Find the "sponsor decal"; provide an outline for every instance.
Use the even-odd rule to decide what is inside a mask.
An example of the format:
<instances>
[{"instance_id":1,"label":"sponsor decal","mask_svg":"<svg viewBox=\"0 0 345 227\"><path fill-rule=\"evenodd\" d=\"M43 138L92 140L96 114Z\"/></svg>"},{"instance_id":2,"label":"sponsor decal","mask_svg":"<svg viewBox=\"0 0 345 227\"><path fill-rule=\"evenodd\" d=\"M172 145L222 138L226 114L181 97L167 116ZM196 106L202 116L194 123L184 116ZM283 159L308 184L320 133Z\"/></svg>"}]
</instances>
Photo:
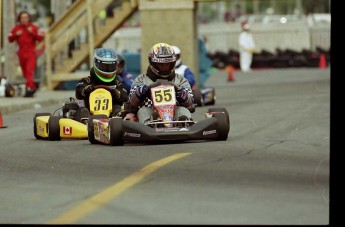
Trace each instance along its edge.
<instances>
[{"instance_id":1,"label":"sponsor decal","mask_svg":"<svg viewBox=\"0 0 345 227\"><path fill-rule=\"evenodd\" d=\"M217 133L216 132L216 130L211 130L209 131L203 131L203 135L208 135Z\"/></svg>"},{"instance_id":2,"label":"sponsor decal","mask_svg":"<svg viewBox=\"0 0 345 227\"><path fill-rule=\"evenodd\" d=\"M43 128L40 124L38 127L39 131L42 131L40 132L44 133L44 126Z\"/></svg>"},{"instance_id":3,"label":"sponsor decal","mask_svg":"<svg viewBox=\"0 0 345 227\"><path fill-rule=\"evenodd\" d=\"M94 138L99 141L100 140L100 136L99 127L98 123L96 123L93 125L94 129Z\"/></svg>"},{"instance_id":4,"label":"sponsor decal","mask_svg":"<svg viewBox=\"0 0 345 227\"><path fill-rule=\"evenodd\" d=\"M134 137L138 138L141 137L141 134L133 133L125 132L124 136Z\"/></svg>"},{"instance_id":5,"label":"sponsor decal","mask_svg":"<svg viewBox=\"0 0 345 227\"><path fill-rule=\"evenodd\" d=\"M72 127L66 126L64 126L63 129L63 134L66 135L72 135Z\"/></svg>"},{"instance_id":6,"label":"sponsor decal","mask_svg":"<svg viewBox=\"0 0 345 227\"><path fill-rule=\"evenodd\" d=\"M164 127L161 131L164 133L177 132L180 130L178 129L164 129Z\"/></svg>"}]
</instances>

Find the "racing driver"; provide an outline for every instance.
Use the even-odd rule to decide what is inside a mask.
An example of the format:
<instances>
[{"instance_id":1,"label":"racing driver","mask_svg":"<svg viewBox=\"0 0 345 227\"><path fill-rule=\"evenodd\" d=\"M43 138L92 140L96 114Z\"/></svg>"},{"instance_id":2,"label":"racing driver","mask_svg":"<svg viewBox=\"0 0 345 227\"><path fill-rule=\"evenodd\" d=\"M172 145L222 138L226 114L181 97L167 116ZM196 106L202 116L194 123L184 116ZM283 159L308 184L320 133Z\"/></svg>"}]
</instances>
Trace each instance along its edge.
<instances>
[{"instance_id":1,"label":"racing driver","mask_svg":"<svg viewBox=\"0 0 345 227\"><path fill-rule=\"evenodd\" d=\"M163 43L156 43L150 50L148 56L149 65L147 69L147 72L142 74L137 77L132 84L129 96L129 101L132 111L137 113L138 121L143 124L147 124L154 112L154 111L151 105L152 101L150 99L150 85L153 86L162 82L171 82L175 87L177 106L175 110L175 120L185 121L186 120L191 120L191 110L193 110L193 97L190 85L187 79L182 75L175 73L176 56L173 49L169 44Z\"/></svg>"},{"instance_id":2,"label":"racing driver","mask_svg":"<svg viewBox=\"0 0 345 227\"><path fill-rule=\"evenodd\" d=\"M89 111L89 96L91 92L95 90L95 86L100 85L104 85L112 87L111 91L113 103L113 110L112 117L119 113L124 102L126 102L128 98L128 94L124 88L122 83L115 79L116 75L116 71L118 67L118 59L117 55L113 49L107 48L99 48L94 50L94 66L90 70L90 76L84 78L80 80L76 87L76 99L84 100L85 106Z\"/></svg>"}]
</instances>

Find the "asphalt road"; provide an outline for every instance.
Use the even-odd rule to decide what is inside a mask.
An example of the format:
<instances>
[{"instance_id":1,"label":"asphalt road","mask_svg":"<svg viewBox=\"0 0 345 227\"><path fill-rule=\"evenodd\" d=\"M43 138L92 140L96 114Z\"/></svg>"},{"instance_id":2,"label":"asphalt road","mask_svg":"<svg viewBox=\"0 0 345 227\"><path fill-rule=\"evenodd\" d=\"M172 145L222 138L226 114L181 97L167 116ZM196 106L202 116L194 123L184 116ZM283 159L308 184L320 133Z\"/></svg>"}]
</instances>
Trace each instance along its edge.
<instances>
[{"instance_id":1,"label":"asphalt road","mask_svg":"<svg viewBox=\"0 0 345 227\"><path fill-rule=\"evenodd\" d=\"M235 71L235 82L227 82L225 72L218 73L209 79L208 85L216 87L217 99L216 107L226 107L230 115L231 128L228 140L219 142L193 142L173 144L150 145L142 144L126 144L123 148L89 144L88 140L50 142L36 140L33 135L32 116L37 112L51 112L60 106L51 106L40 109L32 109L3 116L4 123L10 127L0 130L0 223L18 224L45 223L114 224L278 224L329 224L330 114L330 70L308 69L260 70L245 74ZM202 119L207 107L197 108L194 119Z\"/></svg>"}]
</instances>

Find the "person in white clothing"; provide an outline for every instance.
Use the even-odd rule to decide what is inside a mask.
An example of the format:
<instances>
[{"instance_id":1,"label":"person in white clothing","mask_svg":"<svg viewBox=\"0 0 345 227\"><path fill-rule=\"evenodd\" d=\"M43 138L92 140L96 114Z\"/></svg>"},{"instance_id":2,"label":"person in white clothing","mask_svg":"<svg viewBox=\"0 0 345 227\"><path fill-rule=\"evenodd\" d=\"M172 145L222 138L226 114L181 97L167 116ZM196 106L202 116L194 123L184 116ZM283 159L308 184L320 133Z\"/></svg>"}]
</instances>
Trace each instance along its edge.
<instances>
[{"instance_id":1,"label":"person in white clothing","mask_svg":"<svg viewBox=\"0 0 345 227\"><path fill-rule=\"evenodd\" d=\"M250 26L246 20L242 24L242 31L239 36L239 40L240 58L240 67L243 72L247 72L251 71L251 69L252 57L255 50L255 43L253 37Z\"/></svg>"},{"instance_id":2,"label":"person in white clothing","mask_svg":"<svg viewBox=\"0 0 345 227\"><path fill-rule=\"evenodd\" d=\"M172 46L176 55L176 59L175 73L177 73L184 76L188 81L192 89L195 88L196 84L195 77L193 73L188 66L182 63L181 54L181 50L176 46Z\"/></svg>"}]
</instances>

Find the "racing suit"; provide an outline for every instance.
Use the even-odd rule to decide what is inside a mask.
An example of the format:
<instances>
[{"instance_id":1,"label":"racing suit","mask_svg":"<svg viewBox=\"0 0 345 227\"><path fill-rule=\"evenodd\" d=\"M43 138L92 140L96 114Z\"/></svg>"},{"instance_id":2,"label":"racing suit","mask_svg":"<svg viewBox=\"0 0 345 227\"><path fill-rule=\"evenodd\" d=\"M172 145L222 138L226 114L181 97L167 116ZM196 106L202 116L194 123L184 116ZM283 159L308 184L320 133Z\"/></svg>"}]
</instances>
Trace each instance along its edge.
<instances>
[{"instance_id":1,"label":"racing suit","mask_svg":"<svg viewBox=\"0 0 345 227\"><path fill-rule=\"evenodd\" d=\"M121 112L121 107L123 103L127 101L128 97L127 93L123 86L119 81L115 79L112 81L108 83L101 81L96 75L93 68L91 68L90 72L90 76L81 79L76 86L76 98L80 100L84 100L85 106L89 111L90 109L89 97L90 93L85 93L84 88L89 85L95 86L99 85L114 86L115 84L116 88L114 88L120 92L120 93L119 97L116 97L115 93L112 93L113 114L111 115L116 115L120 110Z\"/></svg>"},{"instance_id":2,"label":"racing suit","mask_svg":"<svg viewBox=\"0 0 345 227\"><path fill-rule=\"evenodd\" d=\"M184 102L180 103L177 98L177 106L175 110L175 118L178 118L184 115L191 120L191 114L190 110L193 106L193 97L191 88L189 83L186 78L181 75L174 72L166 79L158 79L156 75L152 71L149 66L147 72L147 73L142 74L137 77L133 82L129 96L129 103L131 108L133 112L137 112L137 116L140 123L145 124L150 120L150 118L154 111L150 103L153 103L148 96L141 98L138 97L138 90L144 85L150 86L152 84L156 82L164 81L168 81L174 84L178 88L187 91L187 96Z\"/></svg>"},{"instance_id":3,"label":"racing suit","mask_svg":"<svg viewBox=\"0 0 345 227\"><path fill-rule=\"evenodd\" d=\"M182 75L187 79L189 83L192 88L195 86L195 77L193 73L188 66L187 66L183 64L181 63L183 62L179 62L179 63L177 66L176 64L175 73Z\"/></svg>"},{"instance_id":4,"label":"racing suit","mask_svg":"<svg viewBox=\"0 0 345 227\"><path fill-rule=\"evenodd\" d=\"M39 33L37 25L31 24L27 25L29 26L22 25L18 25L13 28L10 33L8 37L9 42L11 43L17 40L18 46L19 48L17 53L19 58L19 60L23 75L26 80L26 87L35 90L36 86L34 80L34 74L36 67L36 41L42 41L44 38L44 33ZM21 30L22 34L16 37L16 32ZM32 33L28 32L28 28L32 28Z\"/></svg>"}]
</instances>

